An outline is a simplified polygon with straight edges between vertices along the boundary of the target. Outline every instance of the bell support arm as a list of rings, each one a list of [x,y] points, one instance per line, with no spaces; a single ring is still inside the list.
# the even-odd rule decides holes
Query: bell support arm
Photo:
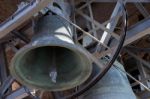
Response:
[[[34,0],[26,6],[21,10],[12,15],[9,19],[7,19],[4,23],[0,24],[0,38],[4,37],[6,35],[22,24],[29,19],[34,15],[40,11],[40,10],[44,8],[50,3],[51,3],[52,0]]]

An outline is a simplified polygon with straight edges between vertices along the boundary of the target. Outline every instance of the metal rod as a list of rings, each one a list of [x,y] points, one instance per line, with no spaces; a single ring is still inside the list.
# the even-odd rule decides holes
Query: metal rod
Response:
[[[58,14],[59,17],[64,19],[65,20],[78,29],[93,39],[98,42],[105,47],[112,52],[112,51],[109,47],[104,44],[101,43],[97,38],[93,36],[88,32],[84,31],[82,28],[77,25],[73,23],[67,19],[59,15]]]
[[[104,27],[106,25],[117,18],[119,18],[121,14],[120,12],[119,14],[115,16],[104,22],[102,24]],[[95,27],[96,28],[89,30],[91,31],[87,31],[90,33],[98,30],[101,28],[99,26]],[[78,39],[78,40],[82,39],[85,35],[84,33],[83,35],[81,35]]]
[[[88,3],[88,7],[90,16],[92,20],[93,22],[94,20],[93,14],[92,10],[91,3]],[[94,23],[92,22],[91,21],[92,29],[93,29],[96,31],[94,31],[93,32],[95,37],[97,38],[97,34],[96,30],[95,29],[96,28]],[[89,2],[89,0],[86,1]]]
[[[13,92],[4,98],[7,99],[22,99],[28,96],[29,96],[28,91],[27,93],[25,87],[22,87],[18,89]]]
[[[150,89],[141,82],[133,77],[133,76],[128,73],[129,72],[124,71],[120,68],[114,65],[115,68],[120,71],[124,73],[128,76],[133,80],[135,81],[142,86],[148,91],[150,92]]]
[[[91,3],[95,1],[96,0],[90,0],[89,2],[85,2],[87,3],[85,4],[79,8],[77,9],[80,10],[84,8],[90,4]]]
[[[148,82],[146,81],[150,80],[150,78],[145,78],[142,80],[138,80],[141,82]],[[136,82],[135,82],[130,85],[133,87],[137,85],[139,84]]]
[[[115,19],[106,25],[106,29],[107,28],[111,31],[109,32],[113,32],[118,22],[120,17],[119,17]],[[111,35],[108,35],[110,34],[106,31],[104,31],[100,40],[102,43],[107,45],[111,37]],[[122,7],[120,3],[120,1],[118,1],[116,5],[110,18],[112,18],[121,12],[122,12]],[[97,50],[99,47],[99,43],[97,46]],[[102,50],[102,48],[99,49]]]
[[[127,53],[136,59],[140,61],[144,64],[146,65],[144,66],[148,66],[146,67],[150,68],[150,64],[146,61],[136,55],[130,51],[126,49],[124,49]]]
[[[140,1],[143,1],[141,0],[135,0],[138,1],[134,3],[137,8],[140,12],[145,18],[149,17],[150,15],[147,10],[146,8],[145,10],[145,8]]]
[[[84,49],[87,54],[91,59],[92,61],[96,63],[99,67],[101,69],[105,68],[104,67],[104,65],[103,64],[99,62],[99,60],[88,51],[84,48],[82,47],[83,46],[78,43],[79,46]]]
[[[24,41],[25,43],[29,43],[30,42],[30,38],[29,40],[27,37],[24,37],[26,36],[21,33],[17,31],[13,31],[12,34],[13,34],[17,37]]]
[[[19,26],[26,21],[30,19],[33,15],[37,13],[42,9],[48,5],[51,1],[52,0],[32,0],[34,1],[30,1],[32,2],[30,3],[22,9],[13,15],[7,20],[3,23],[1,24],[0,25],[0,38],[4,37],[6,35]]]
[[[144,67],[141,61],[137,61],[137,64],[139,72],[140,72],[141,80],[145,80],[143,79],[147,78],[147,75]],[[144,85],[148,86],[148,82],[147,81],[143,83]]]
[[[119,40],[120,36],[119,38],[119,35],[113,32],[112,32],[104,26],[95,20],[92,21],[91,18],[82,12],[80,11],[75,11],[82,16],[87,20],[94,23],[96,25],[101,29],[104,31],[108,32],[109,34],[110,35],[116,39],[117,40]]]
[[[0,88],[0,95],[3,96],[3,95],[11,85],[13,82],[14,80],[15,79],[10,76],[8,77],[7,78],[4,82],[2,86]]]

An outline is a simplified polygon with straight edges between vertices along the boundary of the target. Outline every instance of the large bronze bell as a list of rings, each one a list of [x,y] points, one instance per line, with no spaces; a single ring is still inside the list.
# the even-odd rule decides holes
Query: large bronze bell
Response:
[[[36,36],[34,36],[31,42],[27,45],[18,51],[16,55],[13,58],[11,62],[10,70],[12,75],[21,83],[29,87],[39,89],[53,91],[60,91],[65,90],[76,87],[77,86],[84,82],[88,78],[91,73],[92,69],[91,62],[89,58],[83,49],[77,45],[75,45],[72,39],[72,35],[73,35],[70,25],[63,19],[62,19],[56,15],[48,15],[43,17],[36,23],[35,30]]]

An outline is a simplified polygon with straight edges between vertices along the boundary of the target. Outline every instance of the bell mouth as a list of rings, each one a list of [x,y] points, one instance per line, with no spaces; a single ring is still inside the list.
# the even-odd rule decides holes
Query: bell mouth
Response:
[[[71,48],[73,47],[55,46],[45,46],[41,45],[43,46],[31,47],[29,48],[27,47],[18,52],[13,59],[11,65],[11,73],[18,81],[27,86],[38,89],[54,91],[58,91],[70,89],[75,87],[81,84],[85,81],[87,80],[91,73],[92,69],[91,63],[87,56],[79,49],[77,47]],[[57,72],[56,81],[57,82],[53,82],[52,78],[49,74],[54,70]]]

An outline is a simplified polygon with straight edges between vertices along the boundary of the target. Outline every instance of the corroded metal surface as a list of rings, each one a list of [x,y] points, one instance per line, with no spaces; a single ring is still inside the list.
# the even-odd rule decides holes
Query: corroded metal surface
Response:
[[[136,99],[136,98],[132,90],[126,75],[121,71],[118,70],[114,67],[112,67],[100,81],[92,88],[85,93],[80,99]],[[117,61],[113,64],[124,71],[123,65],[122,65]],[[95,68],[95,72],[98,72],[97,68]]]
[[[12,74],[18,81],[24,85],[27,85],[28,87],[45,90],[55,91],[59,91],[73,88],[79,85],[85,81],[90,76],[92,69],[91,62],[85,51],[79,46],[74,44],[72,37],[73,33],[70,26],[67,22],[56,15],[47,15],[40,19],[37,23],[35,27],[35,33],[37,33],[29,44],[24,47],[18,51],[14,58],[13,57],[12,62],[10,68]],[[58,73],[58,77],[53,81],[52,79],[52,75],[50,78],[49,74],[53,74],[51,73],[54,72]],[[54,74],[54,79],[55,79],[55,75]],[[55,65],[57,66],[52,66]]]

